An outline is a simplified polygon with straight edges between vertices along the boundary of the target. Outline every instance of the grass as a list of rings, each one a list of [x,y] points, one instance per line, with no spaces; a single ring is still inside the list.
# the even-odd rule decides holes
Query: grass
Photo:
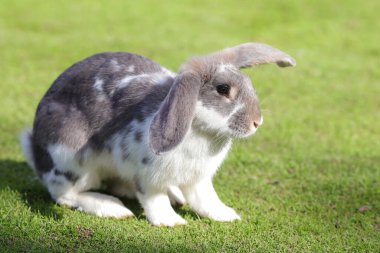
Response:
[[[254,252],[380,252],[380,149],[379,140],[380,118],[380,92],[379,1],[295,1],[166,1],[0,1],[0,104],[0,252]],[[25,163],[16,136],[26,126],[32,124],[35,109],[40,99],[53,80],[69,65],[96,52],[107,51],[128,51],[142,54],[174,70],[191,55],[206,53],[247,41],[262,41],[284,50],[296,58],[299,66],[292,69],[280,69],[273,65],[244,71],[252,77],[261,98],[265,124],[253,138],[237,142],[215,179],[215,186],[221,198],[241,214],[242,222],[221,223],[199,218],[186,207],[176,210],[189,221],[189,225],[172,228],[156,228],[148,224],[137,202],[124,199],[125,204],[138,215],[135,219],[118,220],[98,218],[56,205]]]

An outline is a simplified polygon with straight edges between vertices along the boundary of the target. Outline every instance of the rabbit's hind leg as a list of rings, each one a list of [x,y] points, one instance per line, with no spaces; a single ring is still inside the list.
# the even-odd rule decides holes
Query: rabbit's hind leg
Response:
[[[133,213],[123,205],[123,204],[119,199],[112,196],[100,193],[87,191],[91,183],[84,181],[90,181],[92,180],[85,176],[80,177],[72,173],[67,172],[62,172],[56,169],[52,169],[48,174],[44,176],[44,181],[53,199],[59,204],[68,206],[75,209],[102,217],[108,217],[121,218],[133,216]],[[83,188],[84,184],[87,187]]]
[[[48,189],[52,197],[57,203],[71,207],[92,214],[102,217],[111,217],[120,218],[133,216],[133,214],[130,210],[126,208],[120,200],[112,196],[100,193],[93,192],[89,192],[89,190],[98,188],[101,183],[101,179],[95,170],[87,169],[82,168],[77,162],[75,158],[75,152],[71,149],[62,145],[51,145],[48,150],[53,162],[53,167],[47,172],[42,175],[42,180]]]

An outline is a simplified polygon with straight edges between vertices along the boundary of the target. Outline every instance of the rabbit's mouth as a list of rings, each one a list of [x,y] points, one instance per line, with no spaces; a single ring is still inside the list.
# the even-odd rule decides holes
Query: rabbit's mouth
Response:
[[[256,133],[258,129],[263,123],[263,117],[261,116],[259,120],[255,120],[250,124],[245,125],[247,126],[235,124],[230,124],[229,127],[230,131],[229,132],[232,138],[238,138],[236,139],[245,138],[251,136]]]
[[[240,139],[247,138],[255,134],[257,130],[258,129],[253,129],[255,130],[247,131],[234,131],[231,133],[231,137],[235,139]]]

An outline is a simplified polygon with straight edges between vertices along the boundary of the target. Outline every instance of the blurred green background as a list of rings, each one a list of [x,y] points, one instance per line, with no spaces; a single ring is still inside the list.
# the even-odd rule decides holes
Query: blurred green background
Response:
[[[11,252],[246,252],[379,252],[380,246],[380,95],[380,40],[379,1],[325,1],[282,1],[278,0],[254,1],[34,1],[23,0],[15,1],[0,0],[0,252]],[[32,126],[35,109],[44,92],[61,72],[75,62],[95,53],[107,51],[127,51],[143,55],[175,71],[190,56],[203,54],[249,41],[265,42],[287,52],[297,60],[297,68],[281,69],[272,64],[243,71],[251,76],[260,96],[265,123],[253,138],[236,142],[231,153],[214,180],[216,189],[223,201],[235,208],[242,217],[242,222],[219,223],[197,217],[186,206],[177,210],[190,224],[172,229],[151,227],[145,219],[137,201],[123,200],[138,216],[134,219],[119,220],[98,218],[55,205],[26,164],[20,151],[17,135],[26,126]]]

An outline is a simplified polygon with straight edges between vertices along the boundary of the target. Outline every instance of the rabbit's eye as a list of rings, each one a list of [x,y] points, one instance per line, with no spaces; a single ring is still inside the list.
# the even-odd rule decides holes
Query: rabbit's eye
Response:
[[[226,84],[218,84],[216,88],[218,93],[221,95],[226,96],[228,96],[230,91],[230,86]]]

